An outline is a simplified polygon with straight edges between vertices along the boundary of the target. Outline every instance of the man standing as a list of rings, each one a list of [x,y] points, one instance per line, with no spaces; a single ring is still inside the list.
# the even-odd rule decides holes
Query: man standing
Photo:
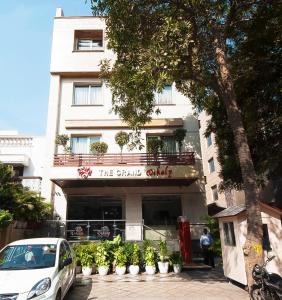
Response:
[[[200,242],[200,246],[203,252],[204,259],[204,263],[207,265],[209,265],[213,268],[215,267],[214,262],[214,257],[212,248],[213,240],[213,239],[210,233],[207,232],[209,231],[205,228],[203,231],[203,234],[201,235]]]

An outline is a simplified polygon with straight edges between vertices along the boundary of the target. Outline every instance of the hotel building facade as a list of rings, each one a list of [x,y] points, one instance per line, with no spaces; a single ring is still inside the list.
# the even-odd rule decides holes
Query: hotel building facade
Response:
[[[165,87],[162,93],[156,94],[156,107],[160,108],[161,114],[153,116],[152,121],[144,126],[141,137],[145,147],[140,151],[136,149],[129,151],[125,145],[122,155],[115,141],[115,135],[121,131],[131,133],[130,128],[116,115],[112,112],[112,98],[110,90],[103,79],[99,77],[100,68],[99,64],[102,59],[115,59],[115,54],[107,48],[106,28],[103,18],[93,17],[64,17],[62,9],[57,9],[54,23],[50,73],[50,87],[47,132],[47,156],[46,179],[42,186],[42,195],[52,201],[57,218],[67,222],[68,239],[79,239],[81,235],[91,239],[106,237],[114,230],[122,232],[126,240],[159,239],[162,235],[172,240],[177,238],[177,221],[179,216],[185,216],[191,223],[192,239],[198,239],[200,227],[197,227],[207,213],[204,180],[202,169],[198,121],[193,112],[192,106],[188,99],[178,92],[173,84]],[[162,139],[164,147],[161,153],[156,157],[149,153],[145,142],[151,139]],[[90,152],[90,145],[98,140],[108,144],[108,152],[100,157]],[[179,128],[187,129],[181,154],[174,138],[174,131]],[[56,136],[64,134],[69,137],[70,153],[64,153],[63,148],[55,143]]]

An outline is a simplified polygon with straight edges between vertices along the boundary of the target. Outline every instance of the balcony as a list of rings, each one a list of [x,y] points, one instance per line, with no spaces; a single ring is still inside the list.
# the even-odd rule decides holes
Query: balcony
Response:
[[[69,167],[92,166],[157,166],[175,166],[179,165],[183,166],[188,165],[195,165],[195,161],[194,152],[183,152],[181,153],[173,153],[171,154],[161,153],[156,156],[149,153],[127,153],[122,155],[118,153],[112,154],[110,153],[102,155],[102,156],[90,154],[55,154],[54,157],[54,163],[53,161],[55,167]]]

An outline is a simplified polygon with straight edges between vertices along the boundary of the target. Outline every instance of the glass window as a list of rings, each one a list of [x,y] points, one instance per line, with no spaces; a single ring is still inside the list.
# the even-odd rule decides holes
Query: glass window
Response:
[[[78,85],[74,87],[74,100],[73,104],[76,105],[101,105],[103,104],[102,93],[102,85]]]
[[[75,50],[82,51],[103,51],[103,30],[75,30],[75,42],[76,40],[75,46]]]
[[[72,136],[71,139],[71,147],[72,153],[77,154],[90,154],[90,145],[94,142],[99,142],[100,140],[100,136],[90,136],[92,137],[84,136],[76,136],[78,137]]]
[[[143,198],[142,203],[142,212],[145,225],[174,225],[177,223],[177,219],[181,214],[181,200],[179,196],[162,195],[164,196],[147,196]]]
[[[212,157],[209,161],[208,159],[209,171],[211,173],[213,173],[215,171],[215,167],[214,160]]]
[[[161,136],[147,136],[147,141],[151,139],[158,139],[162,140],[163,144],[162,151],[160,152],[165,153],[175,153],[176,151],[176,143],[174,137],[175,136],[163,136],[159,135]]]
[[[211,187],[212,195],[212,197],[213,201],[217,201],[218,199],[218,193],[217,186],[215,185]]]
[[[98,48],[102,48],[103,46],[103,44],[102,39],[78,39],[77,46],[77,50],[83,51],[90,50],[94,50]]]
[[[170,85],[165,85],[165,86],[162,92],[160,93],[155,93],[155,105],[159,105],[172,104],[172,86]]]
[[[225,222],[223,223],[224,237],[224,241],[226,245],[231,246],[236,246],[236,243],[234,230],[234,226],[233,222]]]
[[[66,258],[68,258],[67,253],[64,242],[62,242],[60,246],[59,259],[59,267],[60,269],[63,268],[64,260],[65,262]]]
[[[208,147],[212,145],[212,139],[211,134],[209,134],[206,139],[207,141],[207,145]]]

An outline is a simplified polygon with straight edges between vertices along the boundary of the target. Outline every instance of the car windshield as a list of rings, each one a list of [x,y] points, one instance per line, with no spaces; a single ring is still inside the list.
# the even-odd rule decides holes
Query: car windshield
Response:
[[[5,247],[0,253],[0,270],[21,270],[30,269],[49,268],[55,266],[56,254],[57,245],[53,244],[34,244],[30,245],[13,245]]]

